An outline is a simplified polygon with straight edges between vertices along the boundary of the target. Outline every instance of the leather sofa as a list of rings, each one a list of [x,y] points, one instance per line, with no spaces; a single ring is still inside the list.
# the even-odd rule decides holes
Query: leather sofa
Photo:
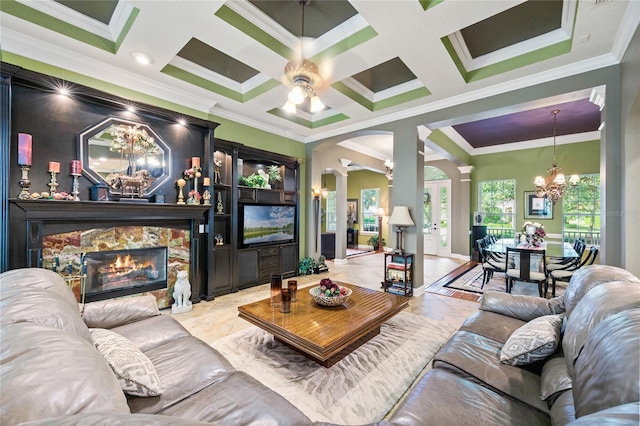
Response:
[[[79,307],[64,281],[54,273],[43,269],[21,269],[0,274],[0,387],[0,424],[85,425],[150,425],[322,425],[313,422],[289,402],[244,373],[235,370],[221,354],[188,333],[175,319],[159,313],[152,298],[139,297],[92,303]],[[537,425],[634,424],[639,423],[640,332],[640,280],[623,269],[596,265],[575,273],[563,297],[549,299],[500,293],[486,293],[478,312],[469,318],[434,357],[432,369],[416,383],[388,417],[376,425]],[[112,370],[92,342],[92,329],[109,329],[128,339],[152,361],[163,388],[162,396],[126,396]],[[562,342],[548,358],[520,366],[500,363],[501,352],[515,332],[536,319],[563,314]]]
[[[147,296],[90,303],[80,307],[63,279],[53,271],[32,268],[13,270],[0,274],[0,332],[1,340],[0,363],[0,424],[8,426],[33,421],[42,424],[149,424],[165,425],[196,424],[200,421],[223,425],[304,425],[312,423],[304,414],[285,399],[245,373],[235,370],[221,354],[200,340],[194,337],[173,318],[158,311],[154,297]],[[109,329],[128,339],[152,362],[162,387],[162,395],[146,397],[126,395],[112,370],[92,341],[92,328]]]
[[[389,419],[392,425],[528,425],[636,425],[640,424],[640,280],[623,269],[601,265],[594,265],[582,269],[574,274],[563,296],[551,299],[494,292],[485,293],[478,312],[466,320],[461,327],[435,355],[431,369],[415,386]],[[514,332],[535,319],[560,314],[564,317],[557,351],[544,359],[518,366],[500,363],[501,354]]]

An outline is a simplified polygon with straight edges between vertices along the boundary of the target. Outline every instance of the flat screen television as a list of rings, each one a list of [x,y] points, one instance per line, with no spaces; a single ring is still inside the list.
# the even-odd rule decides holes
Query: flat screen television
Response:
[[[242,221],[240,231],[240,243],[242,247],[295,241],[295,230],[296,206],[268,205],[247,205],[242,205]]]

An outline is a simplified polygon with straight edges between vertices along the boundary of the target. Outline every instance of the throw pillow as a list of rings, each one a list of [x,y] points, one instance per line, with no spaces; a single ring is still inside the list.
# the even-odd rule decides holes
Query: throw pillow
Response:
[[[559,343],[563,314],[558,315],[548,315],[539,317],[532,320],[514,331],[502,348],[500,355],[500,362],[505,364],[514,365],[526,365],[544,359],[556,352]]]
[[[129,340],[115,332],[105,329],[90,329],[94,345],[109,365],[117,377],[123,391],[130,395],[146,397],[151,396],[158,396],[162,394],[160,379],[150,359],[145,355]]]

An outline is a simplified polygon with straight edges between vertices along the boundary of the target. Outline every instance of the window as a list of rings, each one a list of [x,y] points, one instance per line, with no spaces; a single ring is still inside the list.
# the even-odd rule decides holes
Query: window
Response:
[[[376,214],[379,206],[380,191],[379,187],[374,189],[361,189],[362,218],[361,233],[378,233],[378,219]]]
[[[336,191],[329,191],[326,201],[326,231],[336,231]]]
[[[571,243],[580,238],[584,238],[588,245],[600,245],[600,178],[599,174],[591,174],[589,175],[582,175],[578,184],[576,187],[566,186],[562,200],[563,222],[563,240]]]
[[[487,226],[487,234],[494,235],[499,238],[515,238],[515,226],[514,222],[515,204],[515,180],[497,180],[479,182],[478,207],[479,211],[483,217],[482,224]]]

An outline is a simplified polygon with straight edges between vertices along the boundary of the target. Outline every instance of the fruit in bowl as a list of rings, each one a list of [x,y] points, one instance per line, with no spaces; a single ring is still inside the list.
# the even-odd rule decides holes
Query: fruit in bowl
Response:
[[[328,278],[323,278],[317,287],[313,287],[309,291],[314,300],[320,305],[325,306],[337,306],[347,302],[352,292],[352,290],[346,287],[341,287],[335,282]]]

